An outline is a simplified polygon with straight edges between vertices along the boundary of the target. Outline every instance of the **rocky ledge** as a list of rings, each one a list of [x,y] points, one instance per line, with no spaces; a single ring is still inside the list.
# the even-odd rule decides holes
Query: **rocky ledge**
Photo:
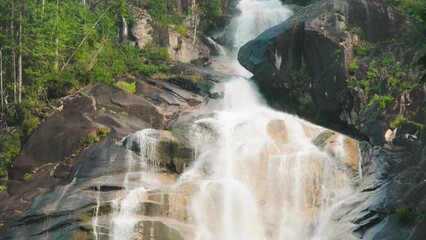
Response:
[[[359,192],[352,202],[345,204],[341,211],[336,213],[336,221],[346,221],[353,225],[351,230],[355,239],[423,239],[426,221],[424,215],[426,207],[426,152],[425,115],[426,105],[424,61],[426,54],[424,33],[419,33],[411,22],[384,1],[378,0],[324,0],[297,11],[290,19],[266,31],[240,49],[238,59],[242,65],[254,74],[254,78],[270,104],[275,108],[292,112],[320,125],[331,128],[365,141],[361,146],[363,175],[363,180],[358,188]]]

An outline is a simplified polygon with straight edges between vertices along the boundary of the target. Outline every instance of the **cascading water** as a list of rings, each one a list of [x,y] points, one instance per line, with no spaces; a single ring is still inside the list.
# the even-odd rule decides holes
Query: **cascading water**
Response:
[[[128,170],[124,178],[125,193],[112,203],[114,212],[110,228],[110,239],[134,239],[140,221],[147,221],[141,201],[154,189],[170,187],[170,193],[184,187],[193,186],[191,191],[187,191],[189,200],[180,201],[181,205],[172,201],[172,193],[167,205],[177,213],[178,206],[185,208],[183,217],[173,219],[173,214],[168,215],[168,220],[161,218],[161,222],[170,222],[179,229],[185,239],[210,240],[315,239],[328,239],[331,230],[328,226],[333,210],[347,197],[352,193],[350,169],[358,166],[358,152],[356,142],[338,134],[325,148],[311,140],[327,130],[311,124],[291,115],[275,111],[267,107],[253,84],[243,77],[235,77],[224,83],[224,97],[221,101],[222,108],[214,112],[211,117],[196,120],[192,125],[189,136],[190,145],[194,150],[194,162],[184,172],[172,187],[150,182],[148,178],[152,176],[141,170],[150,162],[157,162],[156,147],[159,138],[154,130],[145,130],[136,134],[140,155],[138,162],[130,152],[127,158]],[[238,6],[242,14],[233,20],[231,27],[235,28],[235,45],[236,49],[268,28],[283,21],[291,15],[291,11],[284,7],[279,0],[241,0]],[[231,71],[237,75],[247,76],[251,75],[236,62],[234,53],[218,59],[228,66],[224,71]],[[144,230],[144,239],[156,239],[153,227]],[[221,69],[220,65],[216,63],[215,69]],[[190,225],[183,229],[182,224]],[[127,143],[135,143],[134,139]]]

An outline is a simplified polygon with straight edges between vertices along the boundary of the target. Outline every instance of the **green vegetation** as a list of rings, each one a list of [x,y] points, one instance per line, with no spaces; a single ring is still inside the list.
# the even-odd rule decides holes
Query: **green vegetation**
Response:
[[[112,0],[100,1],[95,5],[88,3],[84,5],[79,1],[66,0],[62,1],[43,1],[44,4],[36,0],[21,1],[5,0],[0,2],[0,59],[2,66],[4,89],[0,106],[0,126],[7,131],[0,131],[0,178],[6,178],[8,168],[13,160],[19,153],[21,146],[21,142],[36,130],[42,120],[47,114],[42,111],[46,105],[52,106],[55,100],[74,92],[83,86],[96,82],[113,84],[117,76],[128,74],[140,74],[150,76],[156,73],[169,72],[169,68],[166,64],[172,60],[166,48],[150,45],[145,48],[141,49],[118,42],[118,30],[122,23],[123,16],[131,25],[132,19],[128,12],[125,0]],[[165,0],[150,1],[150,12],[158,13],[152,17],[162,18],[169,22],[176,22],[175,28],[182,36],[187,30],[179,23],[183,18],[172,11],[166,16],[162,16],[167,12]],[[123,86],[129,91],[133,92],[133,86]]]
[[[124,81],[119,81],[115,83],[115,87],[116,86],[129,93],[130,93],[134,94],[136,91],[136,82],[128,83]]]
[[[397,116],[394,121],[390,124],[390,128],[393,129],[397,128],[401,123],[405,123],[408,122],[408,119],[402,116]]]
[[[148,6],[147,6],[149,14],[151,15],[153,19],[159,22],[169,24],[179,24],[183,21],[184,17],[183,15],[178,15],[174,12],[172,11],[176,9],[168,9],[167,2],[167,0],[152,0],[148,1]]]
[[[349,72],[351,75],[355,75],[359,70],[359,68],[357,64],[357,58],[355,58],[350,62],[349,67]]]
[[[100,139],[108,135],[110,131],[107,129],[96,129],[89,132],[89,133],[80,140],[81,145],[84,146],[88,146],[92,144],[100,141]]]
[[[426,1],[422,0],[387,0],[387,2],[397,7],[401,13],[406,14],[409,16],[422,24],[426,24]]]
[[[386,96],[374,95],[373,99],[372,99],[368,105],[370,107],[374,105],[377,101],[379,104],[379,106],[381,110],[385,110],[387,108],[388,104],[392,102],[394,100],[392,96],[384,95]]]
[[[350,32],[357,35],[358,37],[363,38],[365,37],[365,33],[363,28],[359,27],[352,27],[354,28],[350,29]]]
[[[357,56],[362,57],[369,55],[372,50],[375,46],[374,44],[367,41],[361,41],[354,49]]]
[[[27,172],[29,173],[25,173],[22,178],[22,180],[27,181],[31,178],[34,173],[35,172]]]
[[[398,219],[401,223],[405,223],[406,224],[411,222],[414,221],[415,216],[412,210],[409,206],[405,205],[400,205],[402,206],[398,206],[395,210],[395,213]]]
[[[0,179],[2,178],[6,178],[7,176],[7,172],[8,168],[12,162],[18,155],[20,151],[21,147],[20,142],[20,138],[22,134],[20,131],[14,130],[13,130],[3,139],[1,139],[0,150]]]
[[[2,191],[6,191],[7,189],[7,185],[0,185],[0,193]],[[2,227],[1,223],[0,222],[0,227]]]
[[[222,15],[222,5],[221,0],[205,0],[201,2],[201,6],[204,10],[204,15],[205,15],[207,19],[211,19],[214,17]]]
[[[414,209],[411,207],[407,205],[403,204],[396,207],[394,213],[400,222],[407,225],[410,224],[417,224],[421,222],[426,216],[426,211],[424,208],[423,210],[419,209]]]

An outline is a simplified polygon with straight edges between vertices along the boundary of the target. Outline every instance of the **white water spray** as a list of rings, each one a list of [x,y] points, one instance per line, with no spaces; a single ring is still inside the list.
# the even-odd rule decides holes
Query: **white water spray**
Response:
[[[288,114],[278,112],[268,108],[254,86],[246,78],[236,77],[224,84],[223,108],[211,117],[198,120],[192,125],[190,142],[195,152],[195,161],[181,176],[176,185],[176,189],[187,184],[196,186],[197,191],[191,197],[187,204],[188,218],[178,220],[193,227],[186,229],[185,239],[214,240],[319,239],[327,239],[331,231],[328,224],[334,211],[344,199],[352,193],[351,180],[347,172],[350,167],[347,160],[349,155],[358,153],[356,148],[352,149],[346,146],[348,139],[340,135],[328,148],[329,152],[323,150],[313,144],[312,139],[325,130]],[[142,221],[141,196],[150,190],[140,184],[147,179],[136,171],[137,162],[130,154],[126,158],[129,166],[124,185],[126,189],[125,195],[114,202],[114,218],[111,225],[111,239],[134,239],[136,225]],[[280,0],[241,0],[238,6],[242,13],[231,23],[235,29],[235,47],[238,48],[268,28],[283,21],[291,15],[291,11],[281,5]],[[149,137],[151,130],[140,131],[141,158],[139,163],[155,162],[155,142]],[[219,58],[223,65],[215,63],[215,69],[243,76],[252,75],[239,65],[235,53]],[[144,239],[152,239],[152,233],[145,232]]]

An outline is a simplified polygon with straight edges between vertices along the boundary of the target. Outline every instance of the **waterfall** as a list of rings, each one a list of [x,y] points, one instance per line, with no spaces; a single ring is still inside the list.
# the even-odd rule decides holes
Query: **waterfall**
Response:
[[[128,170],[123,179],[125,190],[113,203],[113,218],[110,227],[110,239],[136,239],[137,233],[145,239],[162,239],[158,238],[152,225],[144,225],[146,221],[153,221],[152,217],[145,216],[143,201],[147,199],[146,195],[159,188],[163,191],[169,191],[168,207],[174,211],[185,212],[185,217],[177,217],[170,213],[155,219],[179,231],[184,239],[208,240],[325,239],[331,234],[330,222],[334,211],[352,193],[353,167],[358,168],[358,150],[355,141],[335,133],[325,143],[315,144],[314,138],[329,130],[309,123],[292,115],[276,111],[268,107],[254,84],[242,76],[251,76],[248,72],[239,65],[234,52],[224,56],[219,56],[216,63],[221,61],[223,65],[217,64],[214,68],[232,72],[236,76],[223,82],[224,96],[221,100],[222,107],[207,117],[192,122],[188,141],[194,151],[194,161],[173,184],[173,187],[149,183],[156,177],[140,170],[157,161],[156,148],[158,141],[158,131],[148,129],[132,135],[134,139],[124,144],[130,150],[136,140],[140,153],[138,159],[129,150],[126,159]],[[240,0],[238,7],[241,11],[241,15],[235,18],[230,25],[234,28],[236,49],[268,28],[288,18],[292,13],[278,0]],[[189,186],[195,190],[185,192],[184,200],[173,202],[173,197],[179,195],[179,189]],[[142,225],[143,231],[136,229]]]

